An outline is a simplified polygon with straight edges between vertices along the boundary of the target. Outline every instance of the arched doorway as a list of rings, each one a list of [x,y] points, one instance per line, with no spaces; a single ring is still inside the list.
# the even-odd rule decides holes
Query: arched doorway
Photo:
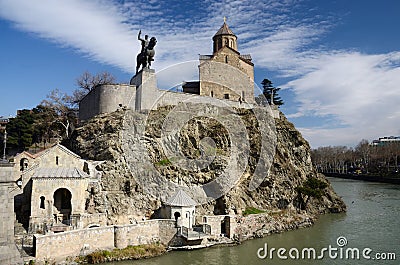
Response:
[[[61,189],[57,189],[54,193],[54,206],[56,209],[55,215],[55,219],[56,223],[59,223],[68,224],[69,226],[69,222],[70,216],[72,212],[72,206],[71,202],[72,196],[71,192],[68,189],[64,188],[59,188]]]
[[[176,212],[174,213],[175,221],[179,220],[177,219],[182,215],[178,212]]]

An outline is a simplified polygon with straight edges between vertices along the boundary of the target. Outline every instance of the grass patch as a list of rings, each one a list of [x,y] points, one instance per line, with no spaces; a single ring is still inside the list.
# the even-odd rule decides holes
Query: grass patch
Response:
[[[166,158],[167,159],[163,159],[157,162],[157,165],[163,166],[167,166],[171,164],[171,161],[170,160]]]
[[[243,213],[243,216],[246,216],[252,214],[257,214],[264,213],[265,211],[252,207],[247,207]]]
[[[140,259],[153,257],[158,256],[166,252],[166,248],[163,244],[155,243],[154,244],[134,246],[129,246],[123,249],[115,249],[110,251],[106,250],[94,252],[82,258],[82,256],[75,261],[82,263],[96,264],[106,262],[124,260]]]

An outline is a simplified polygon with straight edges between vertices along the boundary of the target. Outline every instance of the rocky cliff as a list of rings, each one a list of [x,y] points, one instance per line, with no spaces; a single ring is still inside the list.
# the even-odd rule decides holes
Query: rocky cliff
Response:
[[[139,113],[131,110],[122,110],[109,114],[97,116],[76,129],[71,140],[66,144],[69,148],[86,159],[106,161],[96,168],[103,173],[99,185],[88,190],[87,212],[107,212],[110,224],[134,222],[143,218],[158,217],[161,204],[178,188],[182,188],[200,204],[196,207],[198,214],[241,214],[249,207],[271,212],[288,209],[300,213],[315,216],[320,213],[345,211],[345,206],[324,177],[317,174],[312,165],[308,143],[281,112],[278,119],[271,116],[271,112],[260,108],[251,110],[191,104],[187,103],[177,107],[171,106],[161,107],[157,110]],[[312,197],[299,193],[299,188],[310,178],[316,178],[327,184],[322,193],[322,197]]]

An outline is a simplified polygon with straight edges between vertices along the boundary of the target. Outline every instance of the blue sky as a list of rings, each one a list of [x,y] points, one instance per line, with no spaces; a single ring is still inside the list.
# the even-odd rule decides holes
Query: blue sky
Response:
[[[255,66],[255,81],[258,85],[265,78],[269,78],[277,86],[282,88],[280,94],[286,104],[280,108],[303,134],[313,147],[329,145],[355,145],[363,138],[372,140],[381,136],[400,135],[400,36],[398,28],[400,24],[400,1],[394,0],[371,1],[365,0],[311,1],[211,1],[141,1],[85,0],[0,0],[0,69],[1,81],[0,116],[15,115],[17,109],[32,108],[39,104],[50,91],[57,88],[70,94],[75,88],[75,79],[86,70],[93,73],[108,71],[115,75],[118,81],[127,83],[134,72],[134,60],[140,45],[136,38],[138,30],[157,38],[155,69],[160,72],[159,83],[168,87],[194,78],[198,54],[209,54],[212,50],[212,37],[222,24],[224,15],[228,18],[227,23],[238,37],[238,49],[242,54],[251,53]]]

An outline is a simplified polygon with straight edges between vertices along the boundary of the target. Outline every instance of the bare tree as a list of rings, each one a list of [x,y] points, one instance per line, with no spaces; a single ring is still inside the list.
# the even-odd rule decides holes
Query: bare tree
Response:
[[[115,83],[115,78],[111,73],[107,72],[102,72],[94,75],[90,73],[86,70],[81,76],[76,79],[76,83],[79,88],[86,90],[87,94],[89,92],[95,87],[99,85],[107,84],[111,84]]]
[[[73,101],[72,97],[67,94],[62,92],[58,89],[54,89],[47,95],[47,99],[42,101],[41,105],[48,107],[54,110],[55,115],[54,122],[60,124],[64,129],[66,138],[69,138],[69,133],[73,128],[77,121],[77,114],[76,116],[77,110],[73,106]]]
[[[98,85],[111,84],[115,83],[115,77],[110,73],[105,71],[94,75],[90,73],[86,70],[83,74],[76,79],[76,84],[79,88],[74,91],[72,96],[71,97],[71,102],[76,106],[81,100],[84,96],[85,96]]]

